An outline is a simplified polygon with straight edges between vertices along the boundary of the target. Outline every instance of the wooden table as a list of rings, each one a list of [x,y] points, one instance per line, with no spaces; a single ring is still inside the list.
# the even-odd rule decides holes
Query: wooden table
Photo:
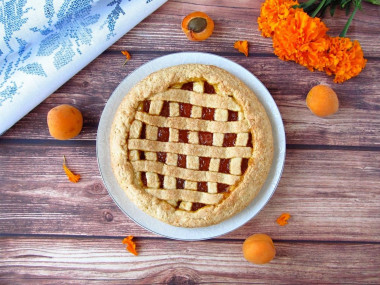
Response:
[[[273,53],[271,39],[263,38],[258,31],[257,19],[262,1],[181,0],[168,2],[128,33],[26,116],[0,138],[0,283],[75,284],[96,280],[100,284],[142,284],[163,283],[167,284],[254,283],[380,283],[380,50],[379,7],[363,2],[363,11],[358,12],[347,35],[359,41],[368,60],[367,66],[359,76],[341,84],[333,83],[332,78],[320,72],[312,72],[294,63],[281,61]],[[96,154],[96,132],[101,113],[112,92],[123,79],[142,64],[161,56],[180,51],[210,52],[230,59],[246,68],[259,78],[270,91],[280,110],[286,130],[287,148],[285,168],[279,185],[272,199],[258,215],[242,227],[226,235],[211,240],[192,242],[170,240],[146,231],[122,213],[108,194],[98,170]],[[50,108],[63,103],[72,104],[80,109],[84,116],[84,128],[79,136],[69,141],[60,141],[50,138],[46,122],[46,115]],[[333,87],[340,99],[340,110],[335,116],[324,119],[312,115],[305,105],[305,97],[310,88],[319,83],[327,84]],[[245,237],[260,232],[269,234],[274,240],[278,255],[271,263],[259,266],[248,263],[243,258],[241,247]],[[186,14],[196,10],[207,12],[215,21],[215,32],[206,42],[189,42],[181,30],[180,23]],[[339,10],[334,18],[327,17],[324,21],[330,29],[329,34],[337,36],[348,18]],[[83,177],[76,185],[69,182],[62,169],[62,155],[67,157],[70,168]],[[121,239],[127,235],[134,235],[139,255],[135,257],[126,251]],[[250,54],[247,58],[232,47],[235,41],[245,39],[250,42]],[[282,227],[276,224],[276,218],[285,211],[292,215],[288,225]],[[128,50],[133,58],[124,66],[121,50]]]

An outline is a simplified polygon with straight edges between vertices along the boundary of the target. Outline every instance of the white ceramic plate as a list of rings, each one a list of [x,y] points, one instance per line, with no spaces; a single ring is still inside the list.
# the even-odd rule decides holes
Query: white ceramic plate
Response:
[[[274,192],[280,179],[285,159],[285,152],[286,148],[284,127],[282,121],[279,111],[272,97],[269,92],[261,82],[251,73],[241,66],[225,58],[211,54],[190,52],[184,52],[167,55],[153,60],[141,66],[123,80],[113,93],[106,105],[103,111],[98,128],[97,139],[97,154],[99,169],[105,185],[110,195],[122,211],[138,224],[144,228],[152,232],[169,238],[189,241],[213,238],[230,232],[240,227],[254,217],[265,205],[269,200]],[[148,75],[160,69],[176,65],[194,63],[214,65],[223,68],[238,77],[248,86],[253,90],[265,108],[269,116],[273,128],[274,144],[274,159],[270,172],[266,181],[258,195],[247,208],[233,217],[218,224],[206,227],[196,228],[189,228],[175,227],[162,222],[150,216],[135,206],[128,198],[120,187],[112,172],[109,149],[109,138],[112,121],[115,113],[120,103],[124,97],[133,86]]]

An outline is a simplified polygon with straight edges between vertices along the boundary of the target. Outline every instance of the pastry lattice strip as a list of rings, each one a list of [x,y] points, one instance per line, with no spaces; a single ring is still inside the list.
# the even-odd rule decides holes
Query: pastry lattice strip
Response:
[[[176,89],[171,89],[155,95],[149,100],[143,102],[136,113],[135,120],[131,125],[128,146],[133,167],[142,181],[145,190],[152,195],[184,210],[196,210],[206,204],[218,204],[230,186],[235,184],[248,166],[248,159],[252,153],[252,144],[248,121],[244,117],[238,104],[230,97],[215,94],[215,89],[206,82],[191,82],[184,84],[178,84],[175,88],[191,87],[191,91]],[[209,94],[199,94],[204,92]]]
[[[221,183],[229,185],[235,184],[240,177],[240,175],[235,175],[217,172],[208,171],[204,171],[182,168],[177,166],[167,165],[163,163],[155,161],[146,161],[139,160],[131,162],[135,171],[146,172],[152,172],[157,173],[163,175],[169,175],[177,177],[186,180],[191,180],[200,181]]]
[[[212,204],[217,204],[223,199],[224,195],[220,193],[218,194],[213,194],[202,192],[190,190],[182,189],[160,189],[144,188],[148,193],[160,199],[166,200],[179,201],[183,201],[195,203]]]
[[[213,154],[212,157],[217,158],[231,158],[238,157],[249,158],[252,154],[252,149],[249,147],[221,147],[217,146],[197,145],[185,143],[177,143],[154,141],[149,141],[138,139],[130,139],[128,142],[128,148],[131,150],[139,150],[146,151],[163,152],[172,153],[202,157],[207,156],[211,153]]]
[[[169,90],[159,93],[155,95],[151,98],[151,102],[158,101],[166,101],[175,102],[186,103],[190,104],[194,106],[211,108],[220,109],[227,109],[233,111],[240,111],[240,107],[231,97],[218,95],[208,94],[206,95],[191,91],[174,89],[169,89]],[[153,113],[150,110],[149,113]]]
[[[184,142],[192,144],[208,144],[203,142],[206,136],[211,134],[211,133],[207,132],[200,132],[184,130],[180,130],[175,128],[162,127],[158,127],[147,125],[144,126],[144,123],[138,120],[134,120],[131,126],[130,133],[130,139],[137,139],[141,137],[142,130],[145,126],[145,132],[150,135],[144,135],[146,139],[156,140],[166,142]],[[212,146],[225,146],[224,140],[228,136],[232,137],[234,133],[212,133],[212,141]],[[247,146],[250,134],[247,132],[236,133],[236,137],[232,138],[234,146]],[[181,141],[180,136],[180,132],[186,132],[186,136],[188,141]]]
[[[137,111],[135,119],[136,119],[145,123],[152,126],[160,127],[164,127],[175,128],[193,131],[200,131],[217,133],[218,132],[228,133],[235,132],[249,132],[249,126],[247,120],[234,121],[230,122],[216,121],[211,121],[200,119],[181,117],[165,117],[147,114],[148,113]]]
[[[213,182],[198,182],[190,180],[186,180],[171,176],[165,176],[152,172],[136,172],[136,177],[138,181],[141,181],[144,187],[160,189],[175,189],[180,190],[182,189],[194,191],[199,191],[198,188],[200,188],[201,192],[207,192],[213,194],[226,192],[226,188],[230,185]],[[220,185],[225,185],[221,188]]]

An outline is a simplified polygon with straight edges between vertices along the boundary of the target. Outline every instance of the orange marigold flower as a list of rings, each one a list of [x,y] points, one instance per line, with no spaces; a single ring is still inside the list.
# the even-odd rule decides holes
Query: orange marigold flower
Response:
[[[328,61],[325,55],[330,45],[329,36],[325,36],[320,38],[306,44],[301,47],[297,57],[296,62],[312,71],[316,69],[320,71],[323,71]]]
[[[259,29],[264,37],[273,37],[273,44],[274,52],[280,59],[288,61],[294,61],[306,67],[312,71],[316,69],[320,71],[324,71],[329,75],[335,74],[334,82],[341,83],[359,74],[365,66],[367,61],[364,57],[360,44],[356,41],[352,42],[349,38],[329,37],[326,33],[328,29],[320,19],[316,17],[311,17],[301,9],[294,9],[293,6],[299,3],[295,0],[267,0],[262,4],[260,17],[258,19]]]
[[[328,29],[322,21],[318,18],[312,18],[306,13],[301,10],[296,10],[294,14],[289,16],[279,24],[274,33],[273,40],[274,53],[280,58],[284,60],[292,60],[312,70],[316,69],[321,70],[325,67],[327,60],[322,56],[329,47],[329,41],[326,33]]]
[[[364,57],[364,55],[359,42],[357,41],[352,41],[348,38],[335,37],[330,39],[330,48],[326,56],[328,60],[328,63],[326,67],[326,73],[330,75],[335,74],[334,82],[341,83],[359,74],[365,66],[367,61]]]
[[[272,37],[276,28],[282,19],[286,19],[289,15],[294,13],[296,9],[292,9],[291,7],[299,4],[297,0],[267,0],[262,4],[261,9],[260,15],[258,21],[259,29],[264,37]]]

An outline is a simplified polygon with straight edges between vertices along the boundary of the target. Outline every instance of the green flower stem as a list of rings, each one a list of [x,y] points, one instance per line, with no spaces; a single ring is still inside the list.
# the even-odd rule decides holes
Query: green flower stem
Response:
[[[300,4],[294,7],[295,8],[301,8],[306,9],[310,6],[313,5],[316,0],[308,0],[307,2],[303,3]]]
[[[367,2],[371,3],[375,5],[380,5],[380,0],[364,0]]]
[[[323,2],[322,0],[316,9],[311,15],[311,17],[312,17],[314,18],[322,8],[324,5],[326,1],[327,0],[323,0]]]
[[[351,15],[346,24],[344,28],[340,34],[339,37],[345,37],[347,33],[349,27],[357,11],[360,7],[361,0],[355,2],[355,6],[354,10]]]

